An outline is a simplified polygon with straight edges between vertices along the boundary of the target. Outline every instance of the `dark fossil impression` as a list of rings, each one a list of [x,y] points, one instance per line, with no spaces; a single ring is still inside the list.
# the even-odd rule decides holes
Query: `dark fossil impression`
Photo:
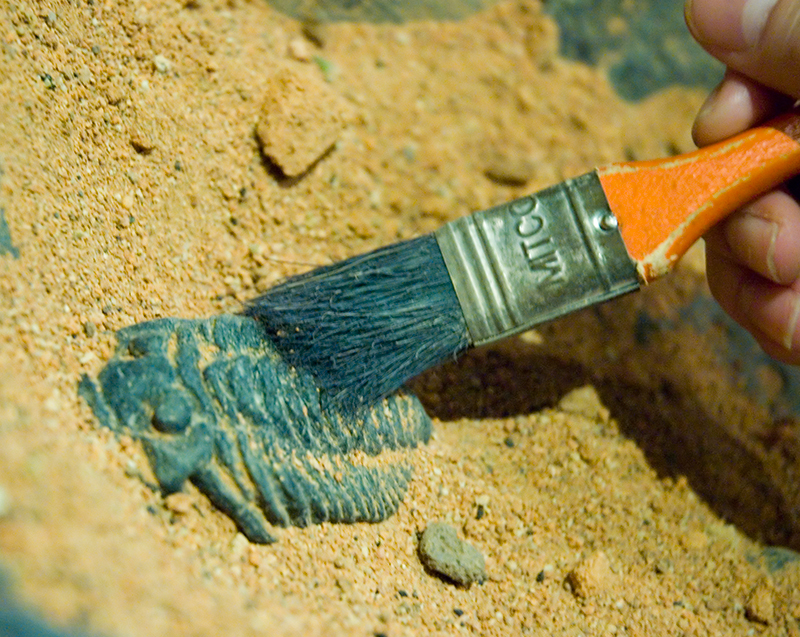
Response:
[[[411,451],[430,437],[431,423],[415,396],[399,393],[358,414],[346,414],[323,405],[317,385],[310,376],[289,366],[273,349],[257,321],[244,316],[224,315],[203,320],[159,319],[119,330],[117,351],[95,381],[84,375],[79,384],[79,394],[87,401],[102,425],[141,441],[164,494],[179,491],[188,479],[231,519],[252,542],[275,542],[274,528],[325,522],[379,522],[393,514],[404,496],[412,472]]]

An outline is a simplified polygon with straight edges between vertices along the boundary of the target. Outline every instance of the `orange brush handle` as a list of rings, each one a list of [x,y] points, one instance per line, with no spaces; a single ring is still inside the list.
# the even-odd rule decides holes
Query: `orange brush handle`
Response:
[[[644,281],[650,281],[668,272],[677,260],[715,223],[758,196],[800,172],[800,111],[794,111],[720,143],[683,155],[661,160],[621,163],[598,169],[597,173],[611,208],[617,218],[623,239],[630,255],[637,263],[640,275]]]

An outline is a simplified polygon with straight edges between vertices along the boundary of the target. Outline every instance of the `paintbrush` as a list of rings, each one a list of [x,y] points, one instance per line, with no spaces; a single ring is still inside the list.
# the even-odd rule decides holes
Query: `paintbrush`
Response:
[[[247,305],[245,313],[260,319],[290,364],[307,368],[317,379],[327,399],[348,410],[371,405],[426,369],[456,357],[468,348],[492,343],[573,311],[628,293],[669,272],[676,262],[707,229],[732,212],[800,171],[800,111],[794,111],[718,144],[667,159],[612,164],[525,197],[452,221],[433,233],[287,279]]]

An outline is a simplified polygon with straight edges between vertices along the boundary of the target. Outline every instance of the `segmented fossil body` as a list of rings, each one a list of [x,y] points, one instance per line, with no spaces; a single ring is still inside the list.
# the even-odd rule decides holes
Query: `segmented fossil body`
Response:
[[[414,396],[396,394],[355,416],[322,406],[319,390],[311,376],[289,366],[280,358],[255,320],[242,316],[224,315],[203,320],[160,319],[119,330],[117,351],[95,381],[85,375],[79,383],[79,394],[88,402],[102,425],[141,441],[163,492],[177,492],[188,479],[218,508],[229,516],[252,542],[275,542],[274,527],[301,526],[324,522],[378,522],[393,514],[404,496],[412,471],[410,451],[430,437],[431,422]]]

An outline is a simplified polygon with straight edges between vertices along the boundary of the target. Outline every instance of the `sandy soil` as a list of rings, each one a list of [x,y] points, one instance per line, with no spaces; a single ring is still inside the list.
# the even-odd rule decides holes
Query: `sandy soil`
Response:
[[[80,373],[96,374],[113,351],[115,329],[162,316],[197,317],[232,311],[283,276],[432,230],[444,222],[615,160],[660,156],[693,148],[687,131],[703,94],[673,87],[635,105],[618,99],[603,72],[558,58],[556,26],[535,0],[507,2],[457,23],[303,26],[256,1],[21,2],[0,8],[0,200],[19,259],[0,255],[0,534],[0,557],[18,595],[56,624],[111,635],[388,635],[458,634],[641,635],[800,635],[800,560],[767,542],[800,550],[798,423],[773,421],[765,409],[751,401],[713,350],[687,326],[637,342],[636,316],[669,317],[701,291],[702,255],[693,254],[670,281],[486,350],[422,377],[414,385],[434,419],[434,440],[417,453],[416,477],[398,514],[382,524],[288,529],[273,546],[253,546],[195,490],[165,498],[149,489],[149,466],[139,446],[101,430],[75,391]],[[306,127],[302,143],[319,148],[305,174],[288,178],[264,155],[256,132],[275,72],[286,67],[316,76],[317,88],[291,107],[299,115],[315,113],[315,94],[335,108],[334,146]],[[449,521],[486,556],[489,581],[463,590],[427,574],[417,556],[417,535],[432,519]]]

